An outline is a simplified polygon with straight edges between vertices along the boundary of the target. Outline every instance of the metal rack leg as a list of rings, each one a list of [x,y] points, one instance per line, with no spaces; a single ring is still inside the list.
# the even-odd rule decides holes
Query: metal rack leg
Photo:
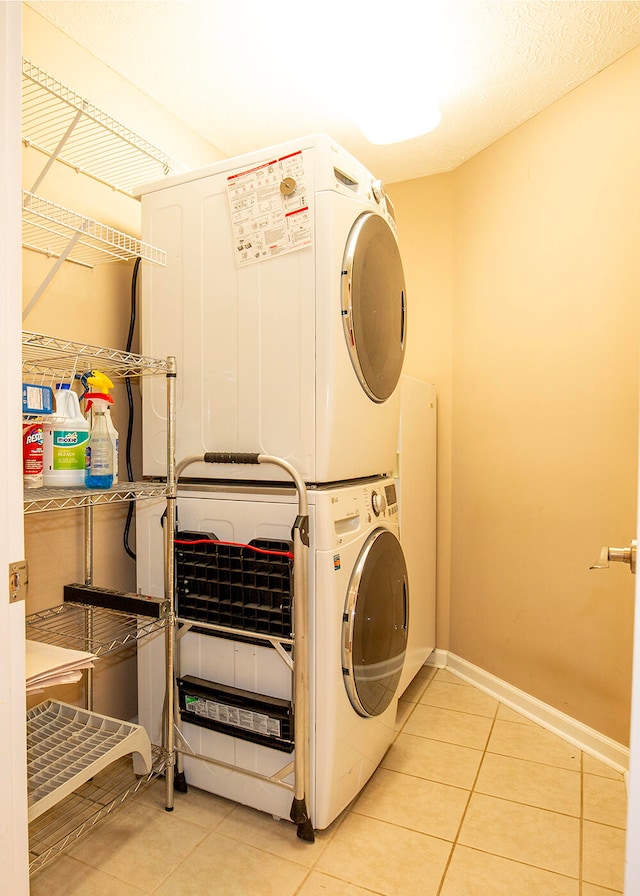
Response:
[[[177,689],[174,685],[173,693],[174,705],[174,741],[175,755],[174,786],[175,790],[181,793],[188,793],[188,787],[184,771],[184,765],[182,753],[178,746],[183,737],[181,727],[181,721],[178,703],[178,698]],[[183,633],[176,625],[175,630],[174,681],[180,676],[181,661],[180,658],[180,641]]]
[[[308,669],[309,661],[308,638],[308,571],[309,519],[308,514],[299,514],[293,527],[294,541],[294,697],[295,715],[294,719],[295,757],[295,785],[290,817],[297,826],[297,836],[304,840],[313,842],[315,838],[312,824],[308,812],[306,798],[309,793],[310,776],[309,761],[309,703],[308,698],[309,688]]]
[[[94,526],[93,505],[89,504],[84,509],[84,584],[93,586],[93,556]],[[94,711],[94,668],[88,668],[83,672],[84,688],[84,705],[87,710]],[[93,609],[85,609],[85,649],[91,649],[93,645]]]
[[[174,803],[174,773],[176,756],[174,727],[175,657],[176,634],[175,627],[175,578],[173,542],[176,525],[176,477],[175,456],[176,434],[175,406],[176,388],[176,357],[168,357],[169,371],[166,378],[167,406],[167,479],[169,495],[167,499],[167,517],[165,555],[165,593],[171,608],[171,623],[165,630],[166,713],[164,732],[164,746],[166,758],[165,785],[165,809],[172,812]]]
[[[175,746],[173,724],[174,726],[174,703],[173,692],[175,639],[174,626],[173,622],[165,628],[165,659],[166,665],[167,703],[164,730],[164,747],[166,758],[165,783],[165,811],[172,811],[174,806],[174,784]]]

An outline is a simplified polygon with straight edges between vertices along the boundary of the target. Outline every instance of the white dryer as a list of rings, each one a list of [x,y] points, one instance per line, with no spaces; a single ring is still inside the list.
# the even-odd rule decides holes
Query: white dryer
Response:
[[[390,473],[394,468],[399,419],[399,382],[406,344],[407,310],[403,271],[397,240],[393,209],[383,187],[358,161],[327,136],[316,135],[225,161],[141,187],[143,237],[167,251],[167,267],[148,267],[142,280],[141,339],[143,354],[177,357],[177,457],[213,451],[263,453],[280,457],[292,464],[308,483],[325,483]],[[143,474],[162,475],[166,454],[165,394],[162,384],[145,377],[143,388]],[[198,465],[189,469],[193,477],[247,480],[285,478],[279,467]]]
[[[201,626],[209,621],[237,628],[249,619],[244,635],[250,638],[251,629],[280,634],[288,608],[283,591],[280,557],[270,574],[253,566],[242,569],[233,544],[220,546],[219,551],[231,550],[231,560],[216,560],[214,571],[204,555],[211,546],[201,541],[211,535],[224,542],[246,544],[257,539],[261,550],[279,550],[288,542],[297,511],[296,495],[284,487],[200,490],[190,486],[177,500],[180,535],[177,557],[177,615],[195,626],[179,640],[179,681],[183,735],[193,753],[223,762],[226,766],[184,755],[186,783],[284,818],[290,815],[292,791],[229,767],[234,766],[272,776],[289,764],[291,673],[275,649],[260,642],[208,633]],[[307,804],[312,824],[317,830],[327,827],[364,786],[392,742],[406,642],[408,604],[406,567],[399,539],[395,482],[386,478],[309,492],[310,530],[309,580],[310,628],[310,787]],[[162,500],[141,503],[137,517],[139,589],[156,595],[162,592]],[[163,638],[154,638],[139,648],[139,718],[155,743],[160,738],[163,697],[162,674]]]

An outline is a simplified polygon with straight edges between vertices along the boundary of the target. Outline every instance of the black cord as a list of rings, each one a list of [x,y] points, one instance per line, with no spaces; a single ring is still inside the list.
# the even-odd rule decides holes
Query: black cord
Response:
[[[134,419],[134,408],[130,378],[126,376],[125,381],[127,394],[128,412],[128,420],[125,457],[128,478],[128,482],[133,482],[133,474],[131,458],[131,450]],[[134,265],[131,284],[131,308],[129,329],[126,346],[126,351],[131,352],[136,320],[137,290],[138,273],[142,258],[137,258]],[[126,553],[135,561],[136,555],[129,545],[129,536],[135,505],[135,501],[130,501],[124,529],[123,543]]]

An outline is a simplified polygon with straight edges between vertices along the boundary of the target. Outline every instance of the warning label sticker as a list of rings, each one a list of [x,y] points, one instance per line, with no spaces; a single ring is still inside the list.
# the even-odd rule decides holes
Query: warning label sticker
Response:
[[[213,700],[187,695],[185,703],[188,711],[205,718],[272,737],[280,737],[281,733],[280,721],[265,714],[243,708],[221,703]]]
[[[255,167],[229,176],[227,181],[236,263],[240,267],[312,245],[312,226],[302,153],[298,151],[283,157],[271,160]]]

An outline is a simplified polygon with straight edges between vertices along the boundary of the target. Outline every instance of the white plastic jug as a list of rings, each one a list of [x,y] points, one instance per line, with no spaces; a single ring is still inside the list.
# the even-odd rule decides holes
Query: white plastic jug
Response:
[[[55,414],[43,424],[44,453],[43,464],[43,481],[45,487],[56,486],[84,486],[85,464],[85,452],[89,439],[89,424],[80,411],[78,395],[70,389],[69,384],[61,384],[56,387],[56,407]]]

